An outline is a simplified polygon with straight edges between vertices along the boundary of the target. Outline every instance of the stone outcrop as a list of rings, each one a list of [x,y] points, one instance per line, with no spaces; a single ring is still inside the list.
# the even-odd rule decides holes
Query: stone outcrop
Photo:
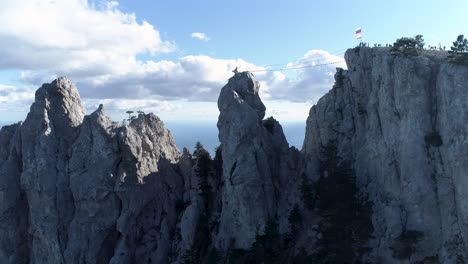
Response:
[[[268,220],[279,217],[281,222],[284,222],[286,210],[290,210],[296,201],[288,196],[291,189],[284,188],[296,181],[297,171],[297,161],[292,154],[297,150],[289,147],[281,127],[277,121],[271,118],[263,121],[265,113],[265,108],[258,94],[260,85],[251,72],[236,73],[222,89],[218,102],[220,113],[218,125],[223,161],[223,201],[219,232],[217,239],[218,247],[225,249],[230,246],[246,249],[250,247],[255,239],[255,235],[263,230]]]
[[[293,206],[301,203],[298,194],[300,154],[297,149],[289,147],[279,123],[271,117],[263,121],[265,108],[258,95],[259,84],[251,73],[237,73],[223,89],[219,100],[220,116],[218,124],[221,146],[213,160],[202,146],[192,154],[186,149],[180,154],[171,135],[159,118],[152,114],[140,114],[124,125],[112,121],[105,113],[103,104],[91,115],[85,115],[77,89],[68,79],[60,78],[36,91],[36,99],[24,123],[2,128],[0,138],[1,225],[5,231],[0,232],[0,262],[5,263],[183,263],[189,258],[201,261],[214,254],[223,259],[228,259],[230,250],[249,250],[270,219],[276,221],[282,234],[289,231],[288,217]]]
[[[152,114],[141,114],[126,126],[119,125],[106,116],[102,105],[91,115],[85,116],[77,89],[70,81],[64,78],[60,78],[49,84],[44,84],[36,93],[36,99],[24,123],[2,128],[0,135],[0,149],[1,233],[0,263],[166,263],[172,249],[170,244],[177,221],[176,202],[184,195],[184,179],[178,171],[177,163],[180,155],[170,134],[160,119]]]
[[[31,242],[30,258],[38,262],[49,263],[64,263],[62,252],[67,243],[67,230],[73,218],[74,204],[69,182],[68,172],[71,146],[78,135],[78,131],[84,116],[84,112],[77,89],[66,79],[60,78],[49,84],[44,85],[36,91],[35,100],[27,117],[19,132],[22,168],[20,177],[21,187],[26,193],[29,211],[29,228],[28,232],[31,237]]]
[[[420,56],[406,56],[390,52],[383,48],[361,48],[350,49],[345,54],[348,70],[337,69],[335,86],[310,110],[303,151],[309,162],[316,163],[322,149],[329,144],[333,144],[338,148],[338,157],[351,163],[356,175],[356,182],[361,191],[372,203],[373,238],[368,245],[372,250],[368,256],[372,263],[465,263],[468,259],[466,246],[468,241],[466,200],[468,196],[466,174],[468,170],[466,136],[468,132],[466,125],[468,104],[467,98],[468,92],[468,67],[448,63],[443,53],[427,53]]]
[[[5,263],[25,263],[29,260],[28,229],[29,222],[28,205],[25,193],[21,187],[20,178],[22,165],[20,143],[18,134],[18,130],[21,124],[16,124],[9,126],[3,127],[0,133],[0,231],[0,262]]]

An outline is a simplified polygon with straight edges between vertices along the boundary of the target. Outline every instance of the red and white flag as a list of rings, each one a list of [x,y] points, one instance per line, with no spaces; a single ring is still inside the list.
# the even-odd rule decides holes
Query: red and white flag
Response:
[[[359,29],[356,29],[355,34],[356,32],[356,39],[361,39],[362,37],[361,32],[362,32],[361,28],[357,28]]]

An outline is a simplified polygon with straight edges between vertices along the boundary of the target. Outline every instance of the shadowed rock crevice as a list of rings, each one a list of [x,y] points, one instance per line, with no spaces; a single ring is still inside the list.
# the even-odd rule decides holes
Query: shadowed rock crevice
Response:
[[[114,250],[116,246],[117,241],[119,241],[121,234],[115,228],[111,228],[108,234],[104,239],[101,244],[97,254],[96,263],[109,263],[109,262],[114,254],[115,254]]]

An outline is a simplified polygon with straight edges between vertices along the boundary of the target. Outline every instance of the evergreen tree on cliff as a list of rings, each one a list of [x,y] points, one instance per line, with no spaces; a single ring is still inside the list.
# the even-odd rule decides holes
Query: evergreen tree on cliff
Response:
[[[422,50],[424,47],[424,40],[422,35],[417,35],[414,37],[403,37],[396,40],[391,49],[391,51],[396,52],[398,52],[405,55],[410,55],[414,56],[418,55],[418,52]]]
[[[449,61],[456,64],[468,65],[468,40],[463,36],[465,35],[459,35],[451,48],[450,47],[449,56]]]

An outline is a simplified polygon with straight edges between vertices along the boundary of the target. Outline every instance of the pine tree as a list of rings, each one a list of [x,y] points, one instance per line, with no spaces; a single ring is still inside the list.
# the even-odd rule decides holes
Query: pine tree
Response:
[[[465,37],[464,39],[464,35],[460,35],[456,38],[458,39],[454,42],[453,41],[453,45],[450,49],[449,53],[456,54],[460,54],[468,52],[468,41]]]
[[[193,155],[196,156],[197,156],[197,152],[202,149],[204,149],[204,147],[199,140],[198,142],[197,140],[195,147],[195,149]]]
[[[270,264],[280,263],[279,254],[282,248],[282,241],[281,236],[278,229],[278,224],[276,219],[272,218],[267,221],[265,225],[264,231],[262,235],[258,234],[256,235],[256,239],[248,253],[248,263],[272,263]]]
[[[292,260],[292,264],[303,264],[318,263],[313,261],[315,260],[306,252],[306,251],[302,246],[299,250],[298,254],[294,256]]]
[[[213,161],[214,165],[214,174],[217,179],[220,179],[222,175],[223,166],[222,151],[222,147],[220,144],[219,146],[215,148],[215,156]]]
[[[125,112],[129,115],[128,121],[130,121],[132,118],[132,114],[135,112],[130,110]]]
[[[416,36],[418,39],[411,37],[403,37],[396,40],[391,49],[391,51],[398,52],[399,52],[405,55],[418,55],[418,49],[422,49],[424,45],[423,38],[422,40],[422,35],[418,35]]]
[[[221,259],[221,255],[218,249],[214,247],[210,250],[210,251],[206,259],[206,264],[215,264],[220,263]]]
[[[263,125],[267,130],[269,132],[272,134],[274,131],[276,120],[271,116],[262,121]]]
[[[190,248],[185,253],[183,259],[186,264],[196,263],[215,263],[215,252],[209,251],[211,243],[210,216],[210,210],[209,203],[212,195],[211,191],[211,187],[209,183],[209,177],[211,177],[211,171],[212,161],[209,153],[200,142],[197,142],[195,146],[194,156],[195,160],[195,164],[194,173],[198,180],[198,193],[202,199],[204,210],[200,214],[195,227],[194,239]]]
[[[456,64],[467,65],[468,65],[468,40],[463,36],[465,35],[459,35],[453,45],[448,52],[450,53],[449,57],[449,61]]]
[[[185,264],[200,263],[202,258],[206,255],[211,242],[210,232],[209,227],[209,221],[208,217],[205,213],[201,213],[198,219],[196,224],[195,229],[194,239],[191,246],[185,253],[183,256],[183,260]]]
[[[423,50],[421,49],[423,49],[425,44],[424,42],[423,35],[416,35],[414,39],[415,39],[416,43],[416,48]]]
[[[303,201],[306,208],[310,210],[313,210],[315,206],[315,199],[313,190],[313,186],[305,175],[302,175],[302,182],[300,188],[302,201]]]
[[[293,211],[292,209],[288,218],[290,228],[292,236],[295,237],[299,231],[302,225],[302,216],[300,212],[299,207],[296,203],[293,209]]]
[[[319,224],[319,228],[322,235],[320,241],[320,245],[315,256],[316,260],[320,263],[354,263],[360,259],[363,254],[368,250],[365,245],[373,232],[373,228],[371,218],[371,206],[369,202],[364,201],[358,195],[359,191],[356,185],[356,176],[350,164],[340,159],[338,153],[335,142],[331,142],[322,149],[320,167],[321,175],[316,185],[317,197],[317,207],[323,219]]]
[[[184,264],[197,264],[198,262],[197,249],[195,245],[193,243],[192,246],[186,251],[182,257],[182,260]]]
[[[211,158],[209,153],[201,146],[196,150],[194,154],[196,158],[195,173],[198,179],[198,186],[199,194],[203,199],[206,211],[208,210],[209,204],[209,199],[211,196],[211,187],[209,184],[208,178],[211,176]]]

